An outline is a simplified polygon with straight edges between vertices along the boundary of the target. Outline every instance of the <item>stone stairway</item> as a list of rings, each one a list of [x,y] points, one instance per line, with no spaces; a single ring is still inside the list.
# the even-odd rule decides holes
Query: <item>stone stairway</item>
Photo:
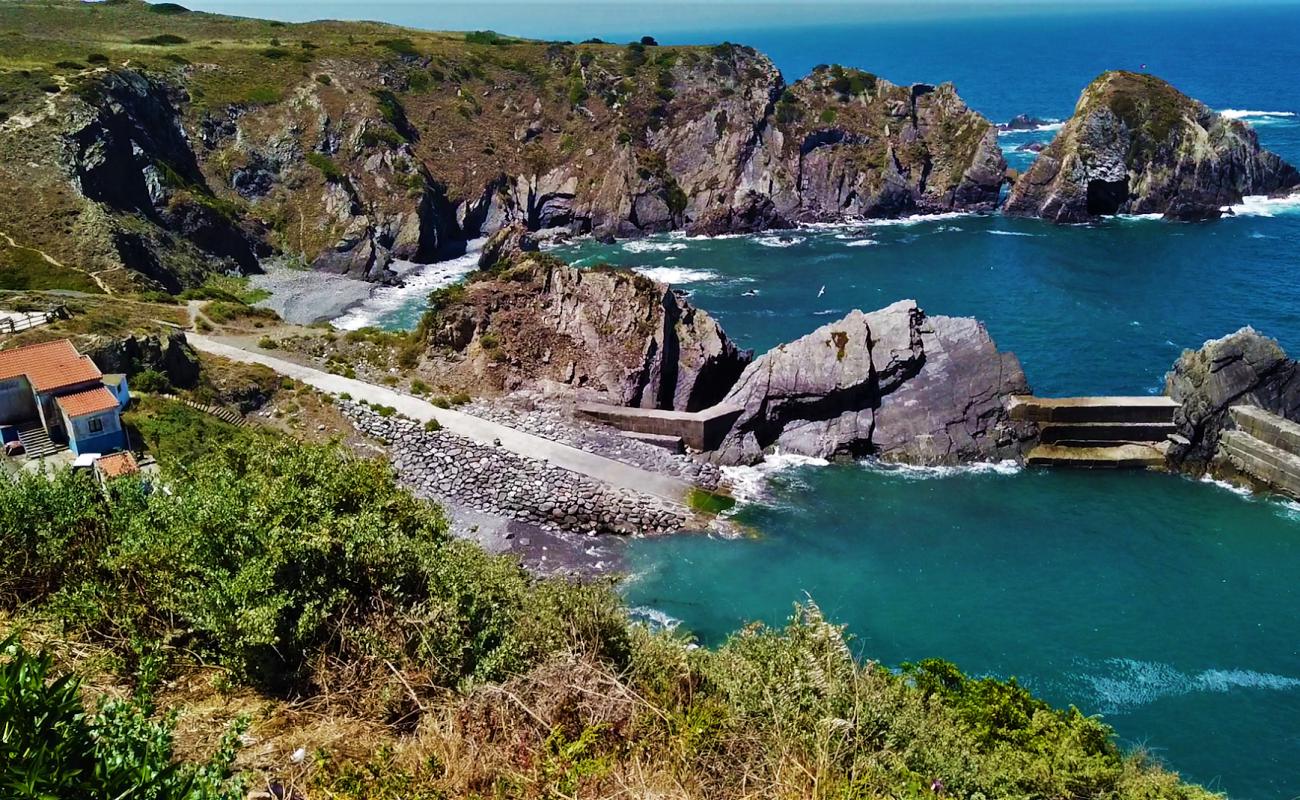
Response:
[[[1013,419],[1038,423],[1041,443],[1026,455],[1026,463],[1030,465],[1096,468],[1147,468],[1164,466],[1168,437],[1174,433],[1173,414],[1177,404],[1169,398],[1160,396],[1044,398],[1024,396],[1011,399],[1009,411]]]
[[[1220,452],[1232,466],[1278,491],[1300,499],[1300,424],[1296,423],[1253,406],[1240,405],[1228,409],[1236,428],[1223,431],[1219,443]]]
[[[23,446],[25,455],[29,458],[44,458],[62,451],[65,447],[52,441],[49,437],[47,431],[38,423],[32,423],[26,427],[17,429],[18,437]]]
[[[189,407],[207,414],[235,426],[247,426],[248,422],[244,416],[231,408],[201,404],[196,401],[171,394],[164,394],[166,398],[183,404]]]

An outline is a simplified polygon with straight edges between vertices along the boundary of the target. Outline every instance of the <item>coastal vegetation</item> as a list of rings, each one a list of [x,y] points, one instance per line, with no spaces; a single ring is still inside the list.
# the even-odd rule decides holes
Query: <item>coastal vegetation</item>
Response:
[[[810,602],[797,607],[785,628],[747,627],[715,650],[693,647],[688,636],[633,624],[610,585],[529,577],[516,563],[449,535],[441,509],[408,494],[382,462],[354,457],[332,444],[312,445],[231,427],[202,453],[161,449],[162,473],[149,485],[128,477],[100,490],[85,474],[64,472],[0,483],[0,610],[10,637],[0,652],[0,720],[49,709],[51,725],[25,735],[20,763],[38,767],[39,781],[10,765],[2,776],[19,788],[73,786],[105,758],[156,797],[219,798],[255,786],[306,797],[583,796],[664,793],[674,796],[1001,797],[1209,797],[1139,754],[1122,754],[1105,724],[1073,709],[1053,710],[1013,681],[965,677],[950,664],[930,660],[892,670],[872,662]],[[59,752],[55,760],[31,762],[32,752]]]

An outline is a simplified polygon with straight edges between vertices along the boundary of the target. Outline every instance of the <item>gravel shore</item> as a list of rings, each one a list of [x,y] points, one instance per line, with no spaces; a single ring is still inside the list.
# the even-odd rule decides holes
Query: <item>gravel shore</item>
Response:
[[[269,291],[272,296],[256,305],[272,309],[290,324],[306,324],[333,319],[341,315],[349,308],[368,299],[375,286],[371,283],[313,270],[297,269],[280,264],[264,263],[265,274],[250,276],[250,283],[253,287]]]

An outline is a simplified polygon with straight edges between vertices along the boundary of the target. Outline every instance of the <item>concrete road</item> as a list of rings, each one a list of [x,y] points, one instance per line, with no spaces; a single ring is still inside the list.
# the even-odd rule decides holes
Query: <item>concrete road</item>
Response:
[[[423,422],[436,420],[448,431],[483,444],[499,442],[501,446],[522,456],[547,461],[554,465],[607,484],[646,494],[677,504],[684,504],[690,483],[527,433],[511,427],[451,409],[440,408],[424,400],[395,390],[301,365],[256,350],[246,349],[190,331],[186,339],[198,350],[242,362],[264,365],[281,374],[333,395],[348,394],[355,400],[393,407],[404,416]]]

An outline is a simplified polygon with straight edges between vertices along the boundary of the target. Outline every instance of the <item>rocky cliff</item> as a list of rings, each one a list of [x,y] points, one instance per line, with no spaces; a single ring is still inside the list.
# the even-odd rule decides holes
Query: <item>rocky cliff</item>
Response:
[[[1011,421],[1004,406],[1007,396],[1030,392],[1023,372],[1015,355],[999,352],[983,325],[972,319],[926,315],[912,300],[905,300],[869,314],[858,311],[761,356],[748,366],[723,402],[744,409],[716,455],[723,463],[754,463],[769,448],[816,457],[876,455],[884,460],[933,465],[1016,457],[1035,434],[1031,426]]]
[[[1167,456],[1172,468],[1197,473],[1204,472],[1215,456],[1222,431],[1229,423],[1228,407],[1238,404],[1249,404],[1291,420],[1300,420],[1300,364],[1289,358],[1276,341],[1247,327],[1223,338],[1207,341],[1200,349],[1184,351],[1166,378],[1166,394],[1180,404],[1174,416],[1178,439],[1171,444]]]
[[[796,221],[993,208],[1005,169],[992,125],[965,106],[951,85],[898,86],[860,71],[825,66],[789,86],[767,57],[745,46],[684,47],[531,42],[484,34],[439,34],[368,23],[278,23],[154,9],[134,0],[99,5],[59,0],[15,6],[0,18],[0,34],[23,55],[26,76],[0,94],[0,188],[25,189],[39,208],[0,210],[0,230],[24,234],[25,243],[98,270],[116,270],[115,281],[172,289],[197,282],[205,271],[250,271],[260,251],[365,280],[391,280],[393,259],[423,262],[451,253],[511,222],[623,237],[686,227],[714,233],[785,226]]]
[[[545,255],[509,248],[496,249],[494,240],[484,249],[497,252],[464,286],[436,292],[422,328],[431,345],[445,352],[451,382],[507,389],[549,383],[583,393],[595,393],[607,402],[649,408],[698,411],[721,400],[753,355],[736,347],[709,314],[693,307],[680,292],[630,271],[605,268],[578,270]],[[519,239],[519,227],[505,229],[493,239]]]
[[[1243,196],[1291,191],[1300,184],[1300,173],[1273,153],[1260,148],[1255,132],[1242,121],[1226,118],[1153,76],[1124,72],[1106,72],[1083,91],[1072,117],[1012,188],[1005,207],[1007,213],[1040,217],[1062,223],[1079,223],[1114,214],[1161,214],[1171,219],[1196,220],[1219,217],[1222,208],[1240,202]]]

